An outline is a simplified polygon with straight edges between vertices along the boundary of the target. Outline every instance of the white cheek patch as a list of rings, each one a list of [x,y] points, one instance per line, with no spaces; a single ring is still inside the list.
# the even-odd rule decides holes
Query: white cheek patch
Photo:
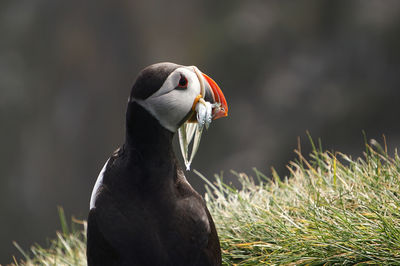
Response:
[[[179,122],[188,114],[191,109],[193,100],[197,95],[183,91],[178,90],[174,90],[166,94],[156,97],[151,97],[143,101],[137,102],[141,105],[153,115],[160,123],[163,126],[172,132],[174,132],[177,130]]]
[[[160,123],[164,127],[172,132],[176,132],[181,121],[191,110],[194,100],[200,92],[200,86],[199,81],[195,73],[187,68],[179,68],[172,73],[170,75],[159,90],[145,100],[141,100],[133,99],[139,104],[152,114]],[[182,75],[188,80],[188,87],[184,89],[176,89],[178,82]]]

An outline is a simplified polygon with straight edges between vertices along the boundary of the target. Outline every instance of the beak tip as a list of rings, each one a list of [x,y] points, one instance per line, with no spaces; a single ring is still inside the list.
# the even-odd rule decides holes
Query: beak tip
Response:
[[[219,118],[227,117],[228,116],[228,112],[225,108],[225,110],[223,109],[218,111],[217,111],[213,117],[213,120],[215,120]]]

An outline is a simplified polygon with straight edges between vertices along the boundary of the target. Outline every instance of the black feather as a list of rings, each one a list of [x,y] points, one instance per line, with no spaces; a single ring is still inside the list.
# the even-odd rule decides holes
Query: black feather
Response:
[[[134,98],[143,100],[147,98],[160,89],[164,82],[171,73],[176,69],[181,66],[176,64],[170,63],[158,63],[147,67],[140,72],[133,87],[131,91],[131,98]]]

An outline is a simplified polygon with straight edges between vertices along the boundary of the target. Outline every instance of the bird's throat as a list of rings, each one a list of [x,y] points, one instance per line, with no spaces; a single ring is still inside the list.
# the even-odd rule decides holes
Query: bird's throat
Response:
[[[132,155],[132,159],[139,160],[146,165],[145,166],[158,168],[163,167],[171,167],[171,165],[175,165],[175,156],[173,151],[172,142],[174,134],[165,128],[146,110],[141,106],[134,102],[129,102],[127,110],[125,150]],[[168,171],[170,169],[164,169]]]

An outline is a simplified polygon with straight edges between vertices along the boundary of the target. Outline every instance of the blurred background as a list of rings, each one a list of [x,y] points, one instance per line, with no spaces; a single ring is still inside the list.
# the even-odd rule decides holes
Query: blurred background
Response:
[[[286,174],[285,165],[296,157],[293,151],[297,145],[297,136],[301,138],[304,152],[309,151],[306,130],[315,138],[321,138],[324,148],[360,156],[364,148],[362,130],[366,131],[367,137],[380,139],[385,134],[391,152],[400,145],[399,101],[400,93],[400,0],[273,1],[177,1],[101,1],[1,0],[0,6],[0,263],[10,263],[11,256],[20,254],[12,244],[13,239],[26,249],[35,242],[45,244],[46,238],[53,238],[59,226],[57,206],[63,206],[67,214],[86,220],[91,191],[100,170],[110,154],[123,142],[126,102],[137,73],[146,66],[161,61],[169,61],[185,65],[195,65],[215,79],[222,89],[229,103],[230,117],[215,122],[203,136],[201,146],[192,166],[208,177],[223,172],[226,179],[232,178],[231,169],[251,173],[254,166],[268,175],[273,165],[282,176]],[[203,193],[204,183],[190,171],[187,176],[194,187]]]

